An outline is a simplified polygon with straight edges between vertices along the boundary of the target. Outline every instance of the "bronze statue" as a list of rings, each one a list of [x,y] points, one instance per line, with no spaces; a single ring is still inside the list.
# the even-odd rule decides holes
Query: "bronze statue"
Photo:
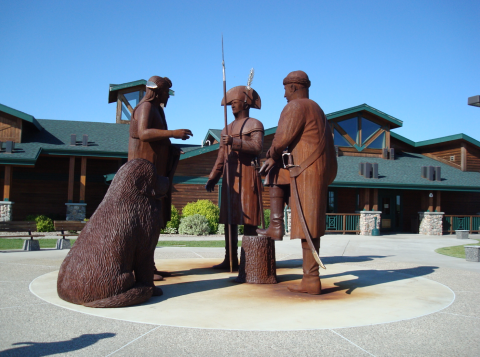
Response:
[[[80,234],[74,245],[61,265],[57,282],[57,291],[60,298],[69,302],[90,307],[104,308],[129,306],[147,301],[153,295],[162,295],[162,290],[153,284],[153,256],[160,232],[161,222],[158,218],[161,213],[161,199],[169,189],[169,179],[158,175],[155,166],[147,160],[135,159],[124,164],[117,173],[103,200]]]
[[[321,262],[318,256],[321,236],[325,234],[325,221],[328,196],[328,187],[336,177],[337,164],[332,134],[323,111],[317,103],[309,99],[310,80],[304,71],[293,71],[284,79],[285,97],[288,103],[282,111],[273,142],[266,155],[267,159],[260,171],[267,174],[265,182],[270,188],[271,215],[269,228],[265,230],[257,230],[258,234],[281,240],[284,233],[284,204],[288,199],[288,195],[291,194],[290,202],[291,210],[291,238],[300,238],[302,243],[304,274],[300,285],[288,287],[290,291],[314,294],[321,294],[321,284],[319,276],[319,266]],[[284,149],[288,149],[288,153],[284,154]],[[286,169],[281,168],[285,165]]]
[[[257,92],[244,86],[237,86],[229,90],[226,94],[226,104],[231,106],[235,120],[227,126],[229,135],[225,135],[226,131],[224,127],[216,162],[210,174],[206,187],[207,191],[212,192],[216,184],[223,175],[225,181],[226,171],[229,170],[230,181],[228,193],[226,182],[222,183],[220,223],[232,225],[231,252],[233,259],[233,269],[238,269],[238,257],[237,253],[238,235],[237,230],[239,225],[244,225],[244,235],[256,235],[256,228],[260,223],[259,195],[261,195],[261,189],[258,185],[254,163],[256,158],[260,156],[263,146],[264,127],[259,120],[249,117],[250,108],[261,109],[261,100]],[[229,269],[230,244],[228,229],[225,229],[226,252],[224,262],[213,267],[217,269]],[[230,210],[227,206],[227,194],[230,194]],[[221,105],[225,105],[225,101],[223,99]]]
[[[169,130],[167,124],[164,112],[162,106],[166,107],[169,98],[169,94],[172,83],[169,78],[165,77],[152,76],[147,83],[145,96],[135,108],[133,112],[130,127],[130,132],[128,160],[132,160],[138,158],[146,159],[155,165],[158,175],[170,178],[170,187],[162,202],[161,214],[158,218],[160,222],[161,229],[165,228],[166,224],[171,219],[171,195],[173,178],[179,159],[181,150],[171,145],[170,138],[186,140],[193,135],[191,131],[187,129]],[[161,274],[155,269],[155,280],[163,280]]]

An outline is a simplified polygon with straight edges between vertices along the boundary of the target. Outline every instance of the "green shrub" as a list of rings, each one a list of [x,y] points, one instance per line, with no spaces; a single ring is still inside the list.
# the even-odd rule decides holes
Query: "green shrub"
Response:
[[[210,230],[209,231],[210,233],[214,233],[218,231],[219,217],[220,211],[219,207],[209,200],[199,200],[193,204],[193,202],[189,203],[183,208],[182,213],[182,217],[188,217],[197,214],[199,214],[203,216],[207,219]]]
[[[177,234],[180,223],[181,216],[179,212],[174,205],[171,205],[171,217],[170,221],[167,222],[166,227],[165,229],[161,230],[162,235],[163,234]]]
[[[225,225],[223,224],[219,224],[218,227],[216,234],[220,235],[224,235],[225,233]]]
[[[44,215],[28,215],[26,218],[27,221],[35,221],[37,226],[37,232],[51,232],[55,231],[54,225],[52,219]]]
[[[267,228],[269,227],[270,219],[270,213],[271,213],[270,209],[265,209],[264,211],[265,227]]]
[[[194,215],[183,217],[180,222],[179,230],[179,234],[198,235],[208,235],[210,231],[209,223],[206,217],[202,215],[198,214],[194,214]]]

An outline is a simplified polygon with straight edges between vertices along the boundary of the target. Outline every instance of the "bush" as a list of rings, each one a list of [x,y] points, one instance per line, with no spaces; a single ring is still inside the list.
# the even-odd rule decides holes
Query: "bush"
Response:
[[[27,221],[35,221],[37,225],[37,232],[51,232],[55,231],[53,220],[48,217],[44,215],[28,215],[26,218]]]
[[[209,223],[206,217],[202,215],[198,214],[194,214],[194,215],[183,217],[180,222],[179,230],[179,234],[196,235],[208,235],[210,231]]]
[[[270,209],[265,209],[264,211],[265,227],[267,228],[269,227],[270,219],[270,211],[271,213]]]
[[[162,235],[163,234],[177,234],[180,223],[181,216],[179,212],[174,205],[171,205],[171,217],[170,221],[167,222],[166,227],[166,228],[161,230]]]
[[[209,200],[199,200],[193,204],[193,202],[189,203],[183,208],[182,213],[182,217],[187,217],[199,214],[203,216],[207,219],[209,227],[209,232],[214,233],[218,231],[218,226],[220,211],[219,207]]]
[[[220,235],[224,235],[225,233],[225,225],[223,224],[219,224],[218,227],[216,234]]]

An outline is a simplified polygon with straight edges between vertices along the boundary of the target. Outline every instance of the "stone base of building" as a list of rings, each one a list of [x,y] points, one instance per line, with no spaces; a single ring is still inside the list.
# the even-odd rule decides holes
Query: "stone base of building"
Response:
[[[418,212],[420,225],[419,228],[419,234],[430,235],[443,235],[443,220],[444,212]]]
[[[83,221],[86,217],[86,203],[66,203],[67,208],[66,219],[68,221]]]
[[[375,227],[375,217],[376,219],[376,228],[380,230],[381,216],[382,211],[360,211],[360,221],[359,223],[360,235],[368,236],[372,236],[372,231]]]
[[[0,222],[8,222],[12,221],[12,206],[14,202],[8,201],[0,201]]]

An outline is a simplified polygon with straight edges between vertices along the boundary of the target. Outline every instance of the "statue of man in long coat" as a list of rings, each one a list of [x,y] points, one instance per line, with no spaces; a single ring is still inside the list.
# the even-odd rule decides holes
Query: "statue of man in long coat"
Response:
[[[309,99],[310,80],[304,71],[295,71],[288,74],[283,82],[285,89],[285,97],[288,103],[284,108],[281,114],[272,144],[266,155],[267,159],[260,172],[268,174],[264,183],[270,187],[271,214],[269,229],[256,231],[260,234],[279,240],[283,238],[284,230],[283,209],[290,193],[291,221],[291,239],[300,238],[302,243],[303,259],[303,275],[302,282],[297,286],[289,286],[289,291],[317,294],[321,294],[321,285],[319,275],[319,266],[306,239],[305,229],[302,225],[302,217],[311,236],[311,243],[319,254],[320,237],[325,234],[325,227],[326,211],[328,196],[328,187],[336,177],[337,169],[337,164],[332,134],[323,111],[317,103]],[[288,152],[290,171],[283,169],[282,155],[287,148]],[[298,197],[294,197],[293,183],[295,179]],[[300,205],[296,205],[296,200],[300,201]]]
[[[237,245],[238,241],[238,225],[244,225],[244,235],[257,235],[256,229],[260,222],[260,212],[259,197],[261,190],[257,184],[257,174],[253,162],[261,154],[263,147],[264,127],[260,121],[249,116],[250,108],[261,109],[261,100],[258,94],[254,89],[243,86],[238,86],[231,89],[226,93],[227,105],[231,106],[235,120],[228,125],[228,136],[224,127],[216,162],[210,174],[206,187],[207,191],[212,192],[216,184],[223,175],[224,179],[222,186],[220,219],[220,223],[232,225],[232,269],[238,269]],[[226,250],[224,262],[213,267],[217,269],[229,269],[229,233],[226,225],[225,232]],[[226,183],[226,170],[229,170],[229,188]],[[227,206],[228,201],[227,193],[230,195],[230,207]],[[221,105],[225,105],[224,100]]]
[[[132,115],[130,126],[130,134],[128,156],[128,161],[138,158],[146,159],[155,165],[158,175],[170,178],[170,187],[166,195],[162,200],[160,222],[161,229],[165,228],[166,224],[171,219],[171,203],[172,181],[180,155],[180,149],[171,144],[170,138],[180,139],[185,140],[193,136],[192,131],[185,129],[169,130],[167,124],[163,107],[166,107],[170,94],[170,89],[173,83],[166,77],[152,76],[147,83],[145,96],[135,108]],[[155,270],[154,280],[163,280],[161,273]]]

